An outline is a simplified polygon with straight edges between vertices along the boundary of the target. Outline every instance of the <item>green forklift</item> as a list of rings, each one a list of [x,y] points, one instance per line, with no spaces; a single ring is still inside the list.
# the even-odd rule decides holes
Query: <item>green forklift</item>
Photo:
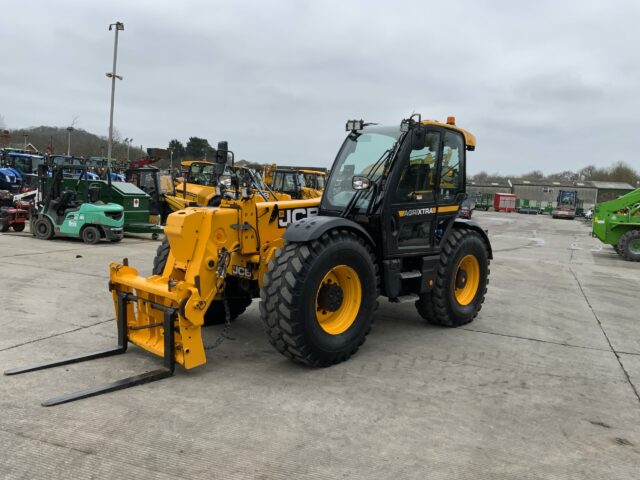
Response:
[[[56,236],[62,236],[82,239],[86,244],[96,244],[103,239],[113,242],[118,242],[123,238],[124,214],[124,208],[120,205],[113,203],[105,203],[99,200],[99,190],[91,187],[84,189],[84,198],[80,198],[78,186],[87,182],[83,180],[84,173],[77,179],[65,179],[65,174],[68,170],[78,168],[70,165],[62,165],[54,167],[42,164],[39,168],[39,182],[38,195],[30,216],[30,225],[32,234],[39,239],[48,240]],[[70,188],[69,181],[75,182],[75,188]]]

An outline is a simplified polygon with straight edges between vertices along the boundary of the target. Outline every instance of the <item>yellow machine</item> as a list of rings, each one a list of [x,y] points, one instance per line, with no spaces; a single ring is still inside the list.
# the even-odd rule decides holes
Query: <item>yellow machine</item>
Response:
[[[475,149],[475,136],[456,126],[452,116],[444,123],[422,120],[417,114],[393,126],[367,125],[360,121],[347,121],[348,135],[335,161],[322,198],[285,201],[264,201],[256,185],[240,184],[232,198],[222,198],[217,208],[191,207],[169,215],[165,230],[167,241],[158,249],[151,277],[144,277],[126,261],[109,265],[110,285],[118,328],[118,347],[82,356],[11,370],[9,375],[122,353],[130,342],[164,359],[161,369],[49,400],[42,405],[55,405],[172,376],[176,362],[189,370],[206,363],[206,349],[200,332],[204,324],[224,322],[227,329],[232,319],[243,312],[253,298],[260,296],[260,314],[272,346],[288,358],[311,366],[325,367],[347,360],[364,342],[372,324],[379,294],[394,302],[414,302],[419,315],[432,324],[454,327],[469,323],[476,317],[484,301],[492,249],[485,231],[472,221],[456,218],[465,195],[466,151]],[[213,172],[220,177],[224,172],[228,152],[219,149]]]
[[[203,206],[218,206],[223,198],[233,198],[232,182],[252,184],[258,193],[258,199],[269,200],[291,200],[290,196],[273,190],[261,180],[257,172],[244,167],[227,166],[221,173],[217,172],[217,163],[204,160],[195,160],[191,161],[183,161],[181,165],[185,175],[175,181],[174,195],[165,195],[165,199],[172,211],[178,211],[188,207]],[[217,152],[229,152],[227,142],[219,142]]]
[[[306,169],[282,168],[278,168],[275,163],[265,166],[263,175],[265,183],[270,186],[277,192],[281,192],[289,195],[294,199],[305,199],[321,197],[326,183],[326,173],[322,171]]]
[[[215,162],[193,160],[181,162],[182,169],[185,173],[183,177],[176,179],[175,183],[174,194],[165,196],[167,202],[173,211],[178,211],[190,206],[209,206],[219,202],[220,192],[216,193],[216,188],[218,185],[218,177],[214,174],[216,166]]]

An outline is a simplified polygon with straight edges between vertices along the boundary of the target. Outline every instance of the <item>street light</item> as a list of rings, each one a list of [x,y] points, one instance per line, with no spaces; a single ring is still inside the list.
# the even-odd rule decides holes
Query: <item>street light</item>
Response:
[[[130,146],[133,141],[133,139],[131,138],[125,138],[125,140],[124,141],[127,147],[127,162],[129,162],[130,158]]]
[[[71,132],[75,129],[71,126],[69,126],[68,128],[67,126],[68,138],[67,155],[70,156],[70,146]]]
[[[173,175],[173,153],[174,149],[173,148],[169,148],[170,154],[170,174]]]
[[[112,148],[113,136],[113,123],[114,101],[116,79],[123,80],[122,76],[116,74],[117,51],[118,43],[118,32],[124,30],[124,24],[121,22],[117,22],[109,25],[109,31],[111,31],[115,25],[115,38],[114,43],[113,66],[112,72],[106,73],[106,76],[111,79],[112,83],[111,92],[111,101],[110,114],[109,131],[107,157],[107,164],[110,172],[111,166]]]

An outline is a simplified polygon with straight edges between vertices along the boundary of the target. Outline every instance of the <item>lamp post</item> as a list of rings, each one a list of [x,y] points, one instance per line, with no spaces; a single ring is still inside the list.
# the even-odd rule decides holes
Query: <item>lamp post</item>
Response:
[[[122,76],[116,74],[117,51],[118,43],[118,32],[124,30],[124,24],[121,22],[117,22],[109,25],[109,32],[115,27],[114,53],[113,54],[113,67],[111,72],[106,74],[107,78],[111,78],[112,83],[111,92],[111,98],[110,115],[109,130],[107,154],[107,163],[109,171],[111,170],[112,145],[113,139],[113,124],[114,102],[116,78],[122,80]]]
[[[68,127],[67,128],[68,136],[67,155],[70,156],[70,146],[71,132],[75,129],[71,126],[70,126]]]
[[[169,148],[170,154],[170,173],[173,177],[173,153],[174,149],[173,148]]]
[[[129,162],[130,158],[130,147],[133,140],[132,138],[125,138],[125,140],[124,140],[127,147],[127,162]]]

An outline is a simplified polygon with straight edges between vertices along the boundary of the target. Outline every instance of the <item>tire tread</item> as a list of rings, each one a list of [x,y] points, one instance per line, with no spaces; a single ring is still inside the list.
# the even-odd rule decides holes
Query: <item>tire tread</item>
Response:
[[[373,263],[376,286],[376,299],[379,294],[380,286],[380,277],[374,253],[366,241],[359,236],[347,230],[340,229],[331,231],[307,243],[287,243],[276,252],[268,267],[260,293],[261,299],[259,309],[270,343],[278,352],[295,361],[316,367],[324,367],[344,361],[353,355],[365,341],[373,323],[373,317],[360,341],[347,351],[330,360],[319,358],[305,342],[305,337],[302,333],[302,325],[296,321],[297,307],[305,302],[301,297],[304,281],[309,270],[323,250],[336,243],[355,241],[365,248]],[[373,308],[377,309],[377,300]]]

